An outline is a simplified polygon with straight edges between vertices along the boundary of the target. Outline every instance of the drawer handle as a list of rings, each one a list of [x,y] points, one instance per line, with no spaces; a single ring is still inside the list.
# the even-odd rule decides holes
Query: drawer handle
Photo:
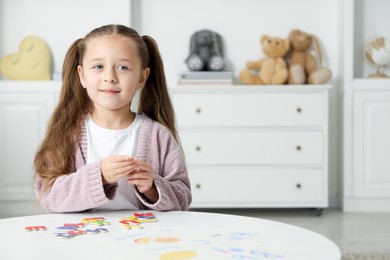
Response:
[[[196,146],[195,149],[195,150],[199,152],[200,150],[201,152],[201,147],[200,146]]]
[[[195,185],[196,189],[201,189],[201,184],[198,183]]]
[[[302,149],[303,148],[299,145],[297,145],[296,148],[297,151],[301,151]]]
[[[301,189],[302,185],[299,183],[297,183],[296,186],[297,189]]]
[[[297,113],[301,113],[302,112],[302,108],[301,107],[297,107],[297,110],[296,108]]]
[[[196,110],[195,110],[197,114],[200,114],[201,113],[201,109],[200,108],[196,108]]]

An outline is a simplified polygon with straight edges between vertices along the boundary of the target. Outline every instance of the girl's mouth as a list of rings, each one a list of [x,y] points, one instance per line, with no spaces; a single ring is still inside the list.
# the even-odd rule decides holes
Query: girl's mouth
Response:
[[[115,94],[120,93],[120,90],[108,89],[103,89],[99,91],[107,94]]]

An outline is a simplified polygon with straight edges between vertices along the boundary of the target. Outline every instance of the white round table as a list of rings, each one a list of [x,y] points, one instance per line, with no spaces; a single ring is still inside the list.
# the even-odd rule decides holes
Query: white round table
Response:
[[[4,260],[13,259],[100,259],[158,259],[162,260],[197,259],[250,259],[327,260],[341,260],[340,250],[333,242],[321,235],[299,227],[268,220],[224,214],[193,212],[179,212],[137,211],[137,213],[153,213],[158,221],[153,223],[146,223],[140,224],[144,229],[130,230],[122,228],[119,219],[133,216],[134,211],[108,211],[103,212],[92,212],[72,214],[50,214],[0,219],[0,259]],[[103,227],[109,231],[96,234],[86,234],[67,239],[56,237],[57,227],[62,226],[66,223],[80,223],[83,218],[102,217],[111,224]],[[26,232],[26,226],[47,226],[46,230]],[[89,224],[83,228],[97,228]]]

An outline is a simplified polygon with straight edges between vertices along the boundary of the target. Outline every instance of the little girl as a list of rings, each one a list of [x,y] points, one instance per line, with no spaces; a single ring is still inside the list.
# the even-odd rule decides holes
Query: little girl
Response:
[[[191,202],[190,184],[183,155],[175,125],[174,111],[169,96],[162,62],[156,42],[149,36],[141,36],[134,30],[122,25],[107,25],[95,29],[84,37],[75,41],[68,50],[64,62],[62,75],[63,81],[59,102],[50,120],[47,133],[35,157],[35,189],[42,207],[48,212],[76,212],[92,209],[118,210],[125,209],[187,210]],[[140,91],[138,113],[131,112],[130,106],[137,91]]]

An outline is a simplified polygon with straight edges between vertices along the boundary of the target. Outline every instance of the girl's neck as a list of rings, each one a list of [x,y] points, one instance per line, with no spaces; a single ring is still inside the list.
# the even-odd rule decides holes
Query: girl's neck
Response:
[[[104,128],[108,129],[117,130],[124,129],[131,125],[135,118],[135,113],[129,110],[123,113],[113,112],[104,111],[99,111],[95,109],[94,110],[91,114],[91,117],[94,122],[98,125]]]

